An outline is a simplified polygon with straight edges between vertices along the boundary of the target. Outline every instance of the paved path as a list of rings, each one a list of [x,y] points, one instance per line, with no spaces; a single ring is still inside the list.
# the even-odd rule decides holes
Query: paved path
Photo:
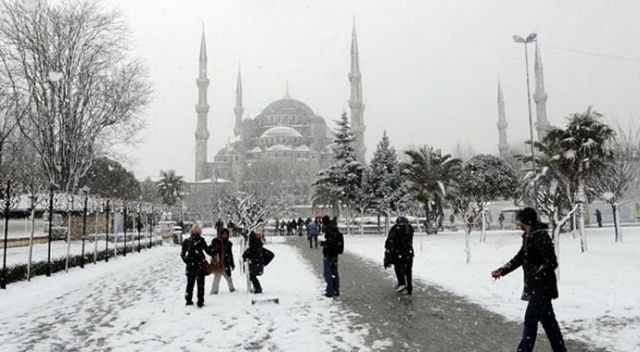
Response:
[[[391,269],[385,272],[383,268],[349,253],[340,256],[339,270],[341,278],[341,296],[339,300],[357,315],[354,319],[360,323],[367,323],[370,327],[368,342],[378,351],[462,351],[469,352],[492,351],[515,351],[522,331],[521,324],[508,322],[503,318],[442,289],[414,280],[413,296],[399,295],[393,291],[394,280]],[[309,249],[307,238],[295,238],[288,242],[300,249],[303,257],[311,262],[318,275],[322,276],[321,249]],[[578,341],[567,341],[568,351],[602,351],[586,346]],[[538,337],[535,351],[550,351],[549,343],[543,334]]]

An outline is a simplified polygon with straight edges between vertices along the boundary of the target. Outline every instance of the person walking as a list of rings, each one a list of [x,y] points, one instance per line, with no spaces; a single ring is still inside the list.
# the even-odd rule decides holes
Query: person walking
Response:
[[[190,231],[190,237],[183,241],[181,252],[181,257],[186,266],[187,285],[185,295],[186,305],[193,305],[193,294],[194,286],[197,281],[197,307],[203,307],[204,303],[205,267],[206,262],[205,251],[208,255],[213,256],[213,252],[208,247],[205,240],[201,237],[202,229],[197,225],[193,225]]]
[[[344,240],[343,235],[328,216],[325,215],[322,219],[323,226],[325,227],[325,240],[320,243],[323,248],[323,272],[326,284],[326,288],[325,297],[340,297],[340,288],[338,266],[338,255],[342,254],[344,249]]]
[[[230,293],[235,291],[231,275],[231,271],[235,269],[232,247],[232,243],[229,239],[229,229],[223,228],[217,236],[211,241],[210,248],[214,254],[212,258],[213,271],[214,277],[210,295],[218,294],[220,281],[221,277],[224,277],[227,283]]]
[[[558,291],[555,270],[558,266],[553,243],[547,232],[547,225],[539,222],[536,211],[532,208],[525,208],[516,213],[516,224],[524,231],[522,245],[517,254],[507,263],[498,269],[492,271],[491,275],[495,280],[506,275],[522,266],[524,274],[524,283],[522,299],[528,302],[525,314],[523,334],[517,350],[521,352],[528,352],[533,351],[537,335],[538,322],[541,323],[554,352],[563,352],[567,351],[560,328],[556,319],[551,300],[558,298]]]
[[[599,228],[602,228],[602,214],[600,210],[598,209],[596,209],[595,214],[597,223]]]
[[[316,221],[309,221],[309,222],[306,228],[307,232],[307,236],[309,241],[310,248],[314,248],[313,243],[317,249],[318,245],[318,235],[319,229],[318,225]]]
[[[224,228],[224,224],[220,218],[219,218],[215,224],[216,234],[219,235],[222,231]]]
[[[396,292],[402,292],[406,290],[407,294],[412,295],[412,267],[414,255],[413,240],[414,229],[406,217],[401,216],[396,219],[396,224],[393,225],[389,232],[385,245],[384,267],[386,268],[393,264],[397,280]]]

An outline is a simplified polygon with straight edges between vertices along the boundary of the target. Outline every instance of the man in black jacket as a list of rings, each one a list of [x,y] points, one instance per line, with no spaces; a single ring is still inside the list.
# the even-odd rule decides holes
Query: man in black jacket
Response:
[[[204,304],[204,296],[205,274],[204,267],[206,259],[205,252],[211,256],[214,254],[207,245],[205,240],[201,236],[202,229],[195,224],[191,229],[191,236],[183,241],[181,253],[181,257],[186,266],[187,285],[185,295],[186,305],[193,305],[193,293],[194,285],[197,280],[197,306],[201,308]]]
[[[325,240],[320,243],[323,248],[323,271],[325,280],[327,284],[325,295],[327,297],[340,297],[340,291],[338,267],[338,255],[343,253],[344,247],[344,242],[343,235],[336,226],[334,226],[329,216],[325,215],[322,219],[323,225],[325,228]]]
[[[406,291],[410,296],[412,293],[412,267],[414,255],[413,242],[413,238],[414,230],[406,217],[401,216],[396,219],[396,223],[391,229],[385,243],[384,267],[386,268],[393,264],[397,279],[396,291],[401,292]]]
[[[526,309],[523,335],[517,351],[522,352],[533,351],[537,334],[538,321],[542,324],[554,352],[562,352],[566,351],[563,337],[556,319],[551,300],[558,297],[557,281],[555,271],[558,265],[553,243],[546,230],[546,225],[539,222],[535,210],[531,208],[526,208],[519,211],[516,216],[517,223],[524,232],[522,246],[513,259],[500,268],[495,270],[490,274],[496,279],[509,273],[521,266],[523,267],[524,277],[524,285],[522,299],[529,302]]]

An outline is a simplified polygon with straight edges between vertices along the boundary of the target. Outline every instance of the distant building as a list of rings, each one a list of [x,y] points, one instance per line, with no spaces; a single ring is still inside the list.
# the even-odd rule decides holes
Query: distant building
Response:
[[[201,39],[199,76],[196,81],[199,93],[198,103],[196,107],[197,116],[196,147],[195,184],[210,183],[218,183],[228,181],[237,186],[241,183],[248,167],[266,162],[299,165],[314,173],[332,163],[333,155],[331,145],[334,138],[324,119],[315,113],[307,104],[291,97],[287,88],[282,99],[276,100],[264,108],[261,113],[252,118],[244,118],[241,71],[237,75],[236,92],[234,139],[216,153],[212,161],[207,160],[207,144],[209,136],[207,90],[209,83],[207,75],[207,56],[204,31]],[[349,101],[352,128],[355,138],[357,155],[360,161],[364,161],[364,109],[355,24],[352,33],[351,56],[351,71],[348,76],[351,86],[351,95]]]

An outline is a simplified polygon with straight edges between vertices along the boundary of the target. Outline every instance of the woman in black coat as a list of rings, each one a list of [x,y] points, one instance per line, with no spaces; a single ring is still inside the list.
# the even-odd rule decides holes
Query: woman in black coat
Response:
[[[398,283],[395,290],[398,292],[406,291],[409,295],[412,294],[412,267],[414,254],[413,245],[413,237],[414,229],[405,217],[398,217],[395,224],[391,229],[385,243],[385,249],[384,266],[386,268],[393,264]]]

